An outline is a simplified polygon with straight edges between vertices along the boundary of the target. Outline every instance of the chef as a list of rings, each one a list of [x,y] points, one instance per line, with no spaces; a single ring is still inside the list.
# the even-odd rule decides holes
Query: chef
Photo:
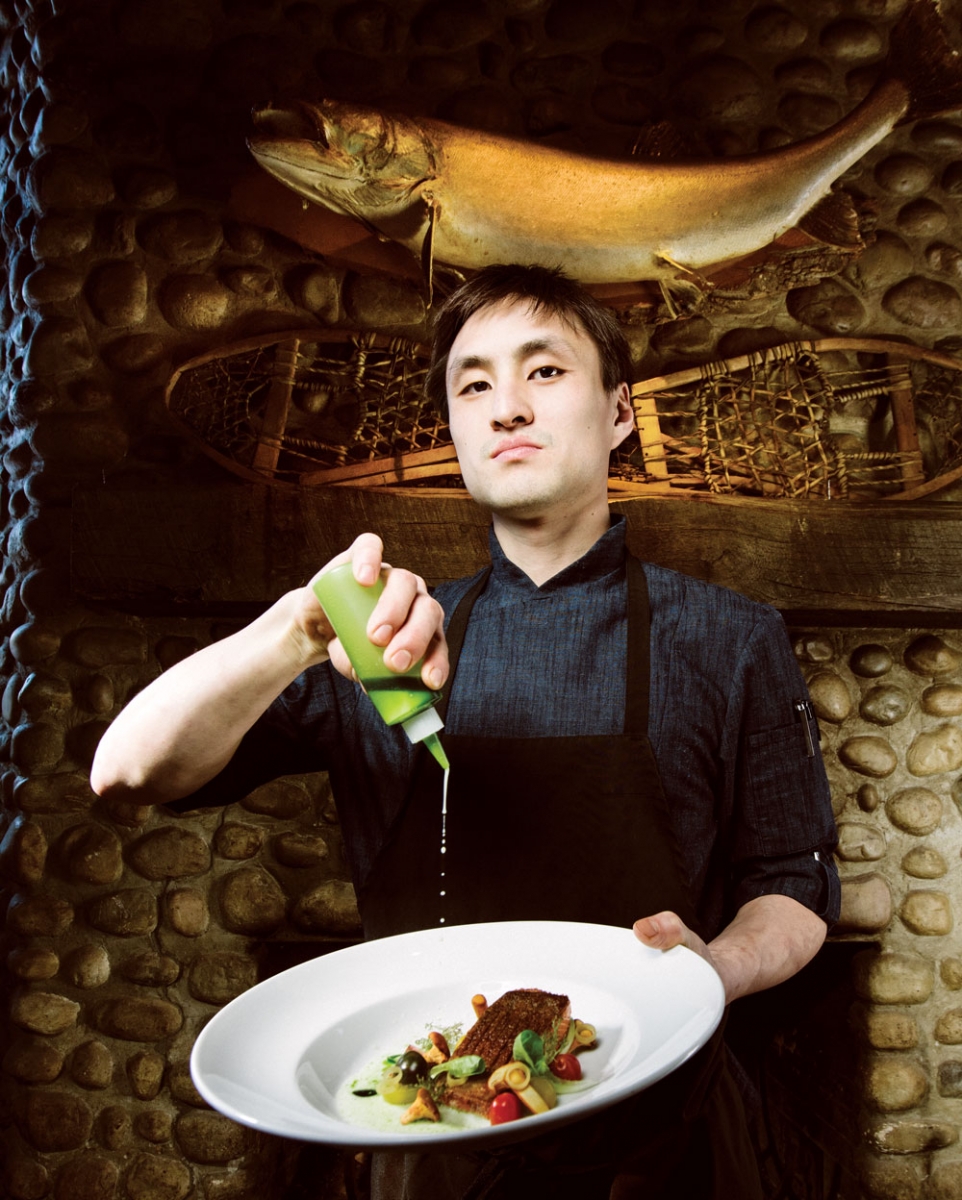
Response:
[[[440,842],[442,770],[428,753],[382,723],[362,692],[310,586],[288,593],[248,627],[177,664],[135,697],[104,735],[92,769],[92,787],[102,795],[182,809],[231,802],[276,775],[327,770],[334,790],[367,937],[450,923],[515,919],[555,919],[632,926],[639,940],[659,950],[685,944],[719,972],[728,1002],[786,980],[814,957],[838,911],[839,887],[831,856],[836,833],[811,705],[778,613],[729,591],[636,560],[626,550],[624,521],[608,512],[609,455],[633,429],[629,348],[613,315],[559,270],[499,265],[483,270],[449,297],[436,317],[428,392],[446,415],[466,487],[491,516],[491,566],[474,577],[429,591],[420,577],[386,563],[380,538],[365,532],[334,563],[350,561],[361,585],[385,577],[385,589],[367,629],[391,670],[403,671],[422,658],[424,683],[443,692],[444,744],[450,763],[444,896],[429,862]],[[634,1100],[553,1138],[534,1138],[521,1153],[377,1155],[371,1187],[383,1200],[512,1199],[523,1191],[565,1198],[752,1200],[761,1194],[741,1099],[720,1031],[692,1060]]]

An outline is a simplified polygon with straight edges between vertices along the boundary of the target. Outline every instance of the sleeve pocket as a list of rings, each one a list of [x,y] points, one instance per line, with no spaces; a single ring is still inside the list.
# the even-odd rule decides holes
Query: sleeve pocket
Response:
[[[741,817],[736,842],[736,857],[782,856],[813,848],[834,836],[828,789],[820,754],[809,755],[801,720],[790,725],[750,735],[747,740]]]

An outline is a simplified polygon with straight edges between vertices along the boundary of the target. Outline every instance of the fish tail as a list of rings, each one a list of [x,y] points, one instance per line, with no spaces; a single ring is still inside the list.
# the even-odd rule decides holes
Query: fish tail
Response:
[[[899,124],[954,111],[962,107],[962,56],[952,46],[936,0],[910,0],[909,5],[891,32],[889,43],[890,48],[885,74],[900,80],[909,91],[908,107]]]

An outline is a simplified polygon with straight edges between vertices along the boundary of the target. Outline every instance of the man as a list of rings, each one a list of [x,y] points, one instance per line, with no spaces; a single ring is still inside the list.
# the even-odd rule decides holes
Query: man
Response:
[[[329,769],[368,937],[448,922],[548,918],[632,925],[639,940],[657,949],[686,944],[716,967],[729,1001],[787,979],[815,955],[838,911],[838,881],[830,861],[835,828],[804,685],[777,613],[732,593],[626,558],[623,520],[610,518],[607,502],[608,457],[633,428],[628,348],[614,317],[562,273],[534,267],[491,267],[457,290],[438,313],[428,392],[445,408],[467,488],[492,513],[492,569],[429,594],[420,578],[383,564],[380,539],[365,533],[333,563],[350,560],[361,584],[386,574],[385,590],[367,629],[390,669],[402,671],[423,656],[422,678],[434,689],[448,681],[444,743],[451,765],[445,897],[425,859],[438,844],[441,772],[432,759],[375,716],[309,587],[290,593],[244,630],[175,666],[136,697],[103,738],[91,776],[96,791],[148,802],[225,803],[277,774]],[[414,1200],[459,1196],[515,1197],[535,1186],[554,1197],[757,1197],[760,1193],[741,1108],[719,1037],[669,1079],[564,1138],[536,1139],[519,1159],[410,1155],[375,1163],[377,1194]],[[478,888],[479,863],[526,885]]]

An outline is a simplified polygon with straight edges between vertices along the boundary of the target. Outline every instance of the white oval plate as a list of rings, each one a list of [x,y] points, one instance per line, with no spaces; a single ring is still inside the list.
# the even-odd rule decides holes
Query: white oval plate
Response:
[[[298,965],[262,982],[225,1006],[200,1033],[191,1056],[191,1074],[200,1093],[212,1107],[245,1126],[292,1138],[368,1149],[409,1148],[427,1143],[486,1146],[543,1133],[617,1102],[653,1084],[687,1060],[708,1040],[721,1019],[725,999],[719,976],[702,958],[681,946],[665,953],[644,947],[629,929],[600,925],[540,921],[463,925],[415,932],[359,944]],[[426,1036],[427,1030],[474,1023],[471,998],[481,992],[492,1002],[511,988],[533,987],[570,996],[572,1015],[597,1027],[598,1046],[581,1054],[586,1088],[561,1095],[558,1106],[548,1113],[503,1125],[461,1129],[442,1122],[400,1126],[402,1109],[370,1097],[376,1128],[357,1120],[358,1101],[349,1096],[351,1085],[375,1062]]]

